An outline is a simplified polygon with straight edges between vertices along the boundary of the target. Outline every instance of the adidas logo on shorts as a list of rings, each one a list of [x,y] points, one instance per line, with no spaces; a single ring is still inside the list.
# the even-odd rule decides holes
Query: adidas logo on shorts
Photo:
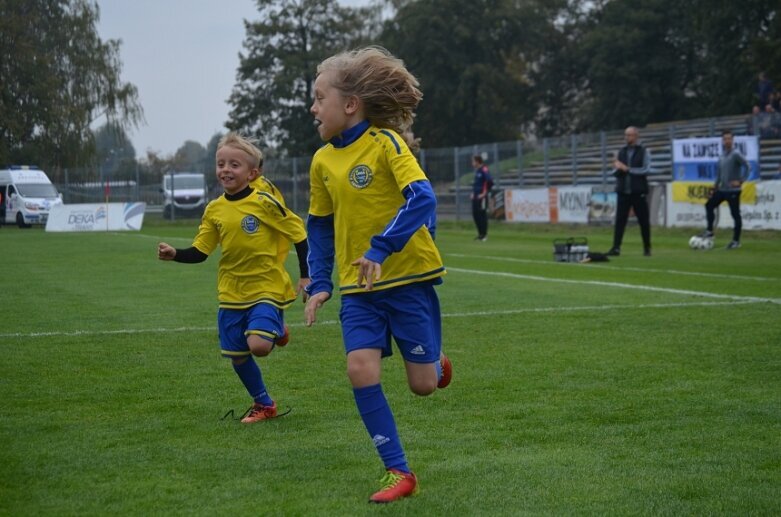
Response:
[[[411,354],[418,355],[425,355],[425,351],[421,345],[419,345],[409,351]]]

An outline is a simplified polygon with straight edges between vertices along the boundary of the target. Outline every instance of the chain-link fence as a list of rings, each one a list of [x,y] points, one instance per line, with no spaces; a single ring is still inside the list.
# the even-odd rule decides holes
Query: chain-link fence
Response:
[[[438,198],[438,216],[447,219],[471,219],[469,195],[474,174],[471,164],[472,156],[478,154],[483,157],[491,172],[497,189],[543,187],[561,185],[601,185],[607,189],[612,182],[612,162],[616,151],[623,145],[623,130],[616,130],[523,141],[500,142],[459,147],[424,149],[417,155],[422,167],[431,181]],[[164,199],[161,187],[162,178],[143,173],[143,168],[131,161],[115,163],[113,167],[89,167],[59,171],[52,179],[62,194],[66,203],[84,203],[110,201],[146,201],[149,211],[161,211]],[[652,182],[663,183],[671,180],[671,143],[673,139],[719,135],[722,129],[729,129],[740,135],[751,131],[744,115],[646,126],[640,129],[640,141],[651,151],[653,172],[650,177]],[[311,157],[269,158],[264,162],[264,174],[280,189],[289,207],[299,214],[306,214],[309,204],[309,171]],[[213,178],[213,171],[207,171],[210,200],[221,193]],[[775,153],[781,154],[781,144],[774,146],[769,143],[759,150],[777,160]]]

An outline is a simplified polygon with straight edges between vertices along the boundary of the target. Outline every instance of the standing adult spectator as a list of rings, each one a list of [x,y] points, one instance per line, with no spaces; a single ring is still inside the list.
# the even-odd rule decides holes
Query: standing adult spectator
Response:
[[[764,72],[760,72],[758,76],[757,89],[758,102],[761,107],[765,106],[771,102],[771,96],[774,90],[773,83],[769,80]]]
[[[474,155],[472,158],[472,165],[475,169],[475,174],[471,196],[473,217],[477,230],[478,234],[475,240],[482,241],[487,241],[488,219],[488,199],[493,183],[489,170],[481,155]]]
[[[714,237],[713,229],[715,217],[715,210],[722,202],[727,201],[734,222],[733,239],[725,248],[730,249],[740,248],[740,240],[742,225],[742,219],[740,211],[740,199],[742,183],[748,179],[750,172],[750,166],[746,160],[733,146],[734,137],[730,129],[722,132],[722,152],[718,164],[718,175],[715,181],[713,191],[705,206],[706,212],[707,230],[701,235],[706,238]]]
[[[614,232],[613,245],[606,255],[619,256],[624,233],[630,210],[633,209],[641,230],[645,256],[651,256],[650,217],[647,199],[648,189],[647,176],[651,170],[651,159],[649,150],[638,143],[639,132],[635,126],[628,126],[624,133],[626,145],[619,150],[614,162],[614,175],[616,179],[617,206]]]

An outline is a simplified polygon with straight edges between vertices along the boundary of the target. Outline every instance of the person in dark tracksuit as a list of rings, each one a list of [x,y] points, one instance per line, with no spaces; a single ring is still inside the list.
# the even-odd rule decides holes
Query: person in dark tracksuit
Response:
[[[740,211],[740,199],[742,183],[748,179],[750,172],[750,166],[746,160],[733,146],[734,137],[731,131],[725,130],[722,134],[722,152],[718,164],[718,175],[715,181],[713,191],[705,206],[706,212],[707,228],[702,237],[713,238],[713,229],[715,218],[715,210],[722,202],[727,201],[734,222],[733,239],[725,248],[730,249],[740,248],[740,239],[742,227],[742,219]]]
[[[620,255],[622,241],[630,210],[633,208],[640,227],[645,256],[651,256],[650,217],[647,199],[648,189],[647,175],[651,172],[651,159],[649,150],[643,146],[637,143],[639,134],[636,127],[631,126],[626,128],[624,135],[627,145],[620,149],[614,161],[614,174],[616,182],[617,203],[613,245],[606,255],[613,256]]]
[[[471,196],[473,217],[477,230],[478,234],[475,240],[482,241],[487,241],[488,219],[488,199],[493,183],[489,170],[481,155],[474,155],[472,158],[472,165],[475,169],[475,175]]]

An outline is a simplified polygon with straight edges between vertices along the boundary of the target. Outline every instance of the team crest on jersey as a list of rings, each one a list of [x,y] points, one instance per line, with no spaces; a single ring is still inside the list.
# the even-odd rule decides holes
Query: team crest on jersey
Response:
[[[361,164],[352,169],[349,174],[349,181],[352,186],[358,189],[363,189],[369,186],[374,178],[371,170],[368,166]]]
[[[254,215],[248,215],[243,218],[241,222],[241,226],[244,231],[249,234],[254,234],[259,230],[260,226],[260,222]]]

